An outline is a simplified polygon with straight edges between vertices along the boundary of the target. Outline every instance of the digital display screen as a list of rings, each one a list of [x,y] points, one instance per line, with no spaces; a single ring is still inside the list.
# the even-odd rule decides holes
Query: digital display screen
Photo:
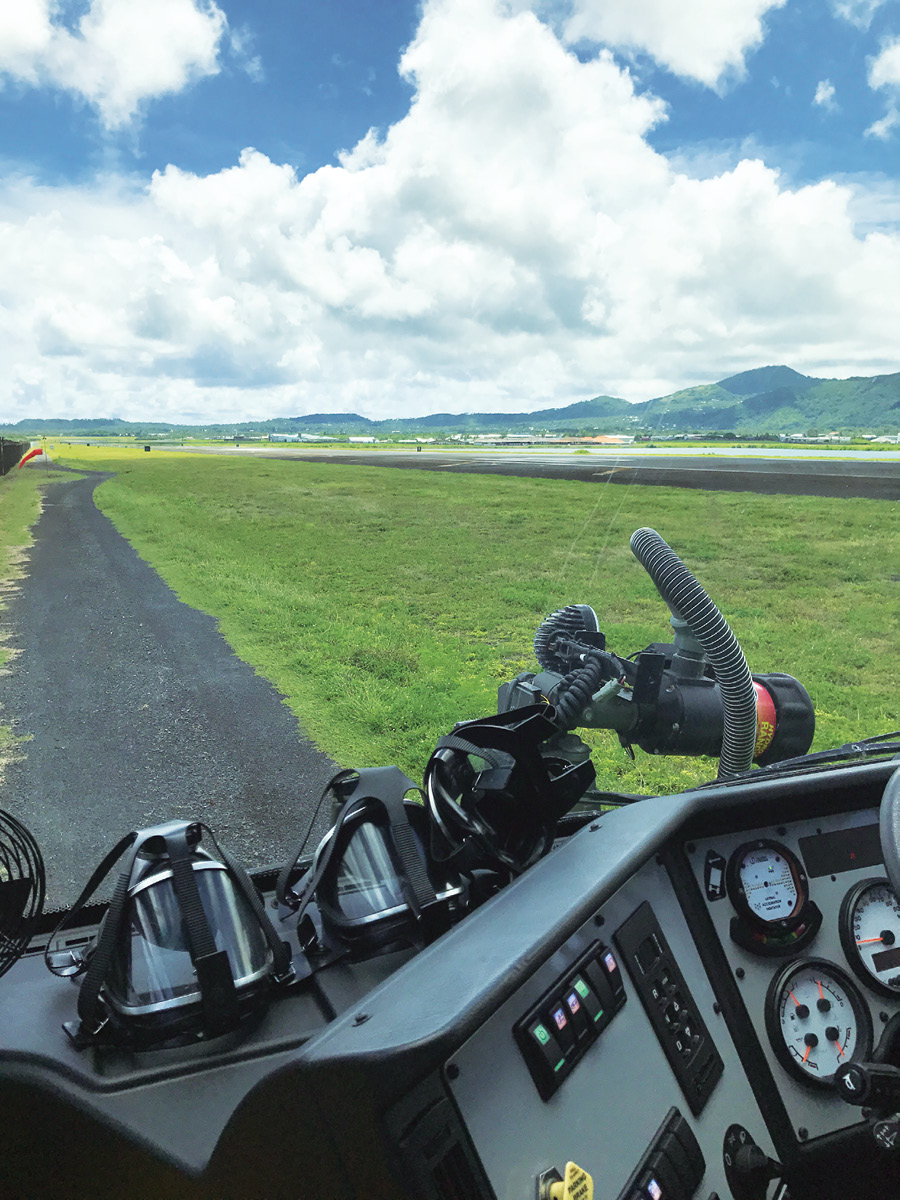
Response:
[[[798,842],[808,877],[814,878],[882,864],[882,855],[878,823],[799,838]]]
[[[900,966],[900,945],[893,948],[875,953],[872,958],[872,964],[876,971],[881,972],[895,967]]]

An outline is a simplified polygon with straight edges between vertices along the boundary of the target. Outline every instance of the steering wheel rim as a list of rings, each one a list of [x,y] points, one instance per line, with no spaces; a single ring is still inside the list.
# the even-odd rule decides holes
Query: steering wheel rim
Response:
[[[884,791],[879,812],[879,829],[884,865],[887,876],[896,895],[900,897],[900,768],[897,768],[890,777]]]

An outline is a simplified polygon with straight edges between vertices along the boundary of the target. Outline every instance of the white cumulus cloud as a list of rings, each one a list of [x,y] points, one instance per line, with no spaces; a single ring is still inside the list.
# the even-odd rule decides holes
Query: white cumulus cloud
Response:
[[[571,12],[564,26],[566,39],[571,43],[584,39],[599,42],[624,51],[644,51],[673,73],[714,87],[731,77],[740,77],[744,72],[746,55],[757,47],[765,36],[763,17],[768,11],[782,7],[786,0],[731,0],[727,3],[711,3],[707,0],[586,0],[572,0]]]
[[[0,410],[9,417],[44,414],[228,420],[317,411],[359,411],[369,416],[538,408],[608,392],[638,400],[775,361],[823,376],[896,369],[896,312],[900,303],[900,236],[869,221],[864,235],[854,223],[852,190],[829,181],[794,189],[756,157],[705,178],[655,152],[647,137],[667,115],[662,101],[642,91],[607,49],[581,62],[537,16],[477,0],[431,0],[400,67],[415,90],[409,112],[382,136],[372,132],[331,165],[304,176],[250,148],[229,168],[205,176],[169,166],[149,180],[105,178],[80,187],[48,187],[23,178],[0,186]]]
[[[829,80],[820,80],[817,85],[813,101],[814,104],[827,110],[832,111],[836,110],[837,106],[835,99],[835,89]]]
[[[886,140],[900,124],[900,36],[883,40],[879,54],[868,61],[868,81],[871,88],[882,91],[888,96],[888,106],[885,115],[866,129],[866,135]]]
[[[835,14],[862,29],[868,29],[877,10],[884,4],[891,0],[832,0],[832,7]]]
[[[227,27],[225,15],[213,0],[154,0],[150,3],[138,3],[133,0],[91,0],[73,31],[60,20],[59,6],[50,0],[16,0],[0,7],[0,76],[33,86],[50,86],[68,91],[94,107],[106,129],[119,129],[134,118],[143,102],[181,90],[196,80],[219,72],[219,48]]]

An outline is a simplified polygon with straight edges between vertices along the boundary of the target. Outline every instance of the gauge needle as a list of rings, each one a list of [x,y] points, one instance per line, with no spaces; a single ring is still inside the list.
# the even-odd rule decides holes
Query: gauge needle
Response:
[[[807,1060],[810,1052],[811,1046],[807,1045],[802,1061],[805,1064]]]
[[[820,999],[824,998],[823,988],[820,980],[816,980],[818,986]]]
[[[789,990],[790,997],[798,1008],[800,1007],[800,1003],[796,999],[792,991]]]
[[[881,942],[883,941],[883,937],[872,937],[874,938],[863,939],[859,939],[856,944],[858,945]]]

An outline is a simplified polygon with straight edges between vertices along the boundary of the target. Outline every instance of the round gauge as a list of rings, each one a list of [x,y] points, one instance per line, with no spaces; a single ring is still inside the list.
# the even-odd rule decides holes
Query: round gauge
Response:
[[[870,987],[881,994],[895,996],[900,995],[900,902],[886,878],[864,880],[853,886],[844,897],[839,916],[839,929],[843,949],[854,972]]]
[[[730,858],[726,872],[726,883],[730,899],[738,914],[751,925],[768,930],[787,930],[800,923],[809,894],[807,878],[798,858],[780,843],[769,840],[758,840],[738,847]]]
[[[766,996],[766,1027],[775,1054],[782,1066],[796,1078],[811,1086],[831,1086],[836,1068],[847,1062],[868,1059],[872,1045],[872,1023],[866,1003],[850,977],[831,963],[820,959],[798,959],[787,965],[773,977]]]

